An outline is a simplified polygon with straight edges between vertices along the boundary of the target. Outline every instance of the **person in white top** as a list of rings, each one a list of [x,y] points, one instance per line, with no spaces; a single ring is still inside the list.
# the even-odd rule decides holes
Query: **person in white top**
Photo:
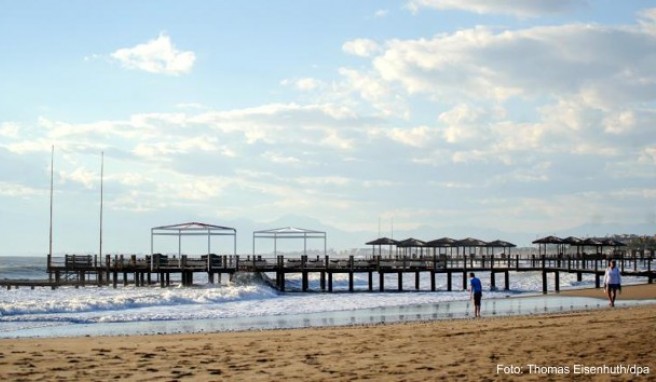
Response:
[[[619,269],[616,266],[616,260],[611,260],[608,268],[606,269],[604,277],[604,288],[609,300],[609,305],[614,308],[614,303],[616,298],[616,294],[619,289],[621,293],[621,277]]]

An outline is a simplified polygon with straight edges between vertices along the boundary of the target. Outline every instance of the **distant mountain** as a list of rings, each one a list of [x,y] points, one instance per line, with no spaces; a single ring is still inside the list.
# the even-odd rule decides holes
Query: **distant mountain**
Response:
[[[614,234],[627,234],[652,235],[656,232],[656,228],[648,224],[623,224],[608,223],[604,224],[586,224],[566,230],[537,232],[532,233],[520,232],[507,232],[495,229],[470,227],[466,226],[450,226],[446,228],[437,228],[426,225],[409,230],[384,231],[379,235],[401,240],[411,237],[426,241],[437,239],[445,236],[457,239],[472,237],[486,241],[499,240],[509,241],[520,247],[532,246],[532,241],[542,236],[553,235],[563,237],[570,236],[591,237],[589,236],[601,237]],[[363,230],[359,231],[346,231],[323,223],[319,220],[306,216],[289,214],[272,221],[258,222],[247,219],[239,219],[220,223],[237,228],[238,232],[238,253],[248,254],[252,252],[252,233],[257,230],[291,227],[322,231],[327,233],[327,248],[338,252],[358,248],[367,248],[366,242],[373,240],[379,237],[377,232]],[[284,243],[286,248],[302,249],[302,244],[296,243]],[[320,248],[323,244],[313,242],[308,244],[308,248]],[[268,248],[266,243],[258,244],[258,248]]]

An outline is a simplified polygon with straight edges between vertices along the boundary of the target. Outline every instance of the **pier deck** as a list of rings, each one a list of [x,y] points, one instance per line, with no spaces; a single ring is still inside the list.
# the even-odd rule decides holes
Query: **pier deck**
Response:
[[[179,275],[183,286],[193,285],[194,274],[207,273],[209,283],[214,283],[215,276],[227,275],[231,277],[240,272],[260,273],[276,288],[284,292],[286,274],[301,274],[301,291],[309,291],[308,274],[320,273],[320,291],[333,292],[333,274],[349,274],[349,291],[354,291],[354,274],[368,274],[368,291],[374,291],[374,275],[378,274],[378,291],[403,290],[403,279],[406,274],[415,275],[415,289],[420,290],[420,273],[430,273],[430,290],[436,291],[436,278],[446,276],[447,290],[453,290],[453,274],[458,275],[462,282],[462,290],[467,288],[467,272],[490,273],[491,288],[496,288],[496,275],[503,274],[504,289],[509,289],[510,272],[542,272],[543,292],[547,294],[549,274],[553,273],[555,291],[560,291],[560,273],[575,273],[580,281],[583,274],[594,274],[596,287],[600,286],[607,260],[604,256],[562,256],[540,255],[504,257],[496,256],[470,256],[448,257],[444,255],[420,256],[371,256],[364,258],[299,257],[289,258],[282,256],[271,258],[259,256],[204,255],[199,257],[191,257],[183,255],[178,257],[157,254],[150,256],[106,256],[102,259],[95,255],[69,255],[47,259],[48,280],[0,280],[0,286],[10,287],[57,287],[67,285],[83,286],[88,285],[112,286],[133,284],[137,286],[158,285],[165,287],[171,284],[171,274]],[[653,253],[647,256],[614,257],[623,275],[645,277],[650,284],[656,277]],[[397,274],[398,283],[395,289],[385,288],[386,274]],[[275,280],[270,280],[266,274],[275,274]]]

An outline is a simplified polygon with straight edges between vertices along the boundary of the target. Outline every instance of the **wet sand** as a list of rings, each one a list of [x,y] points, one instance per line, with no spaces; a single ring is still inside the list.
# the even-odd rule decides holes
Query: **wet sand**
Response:
[[[366,380],[377,381],[490,380],[569,380],[575,377],[579,380],[635,380],[637,372],[646,373],[637,380],[656,381],[656,284],[624,287],[618,301],[629,299],[654,299],[654,304],[624,308],[620,307],[559,314],[486,318],[357,327],[258,331],[230,333],[0,340],[0,381],[78,380],[91,381],[125,380],[152,381],[182,380],[197,381],[339,381]],[[566,291],[560,294],[605,298],[601,289]],[[602,372],[598,374],[580,374],[587,371]]]

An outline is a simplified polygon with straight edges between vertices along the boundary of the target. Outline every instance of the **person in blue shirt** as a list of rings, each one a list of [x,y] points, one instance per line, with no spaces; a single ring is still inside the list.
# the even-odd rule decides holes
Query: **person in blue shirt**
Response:
[[[474,312],[476,318],[480,318],[480,310],[482,294],[482,285],[480,279],[476,278],[474,272],[469,272],[470,280],[470,298],[473,298],[474,302]]]
[[[611,260],[608,267],[605,272],[604,279],[604,288],[608,296],[610,306],[613,307],[618,289],[621,293],[621,274],[619,270],[616,266],[616,260]]]

